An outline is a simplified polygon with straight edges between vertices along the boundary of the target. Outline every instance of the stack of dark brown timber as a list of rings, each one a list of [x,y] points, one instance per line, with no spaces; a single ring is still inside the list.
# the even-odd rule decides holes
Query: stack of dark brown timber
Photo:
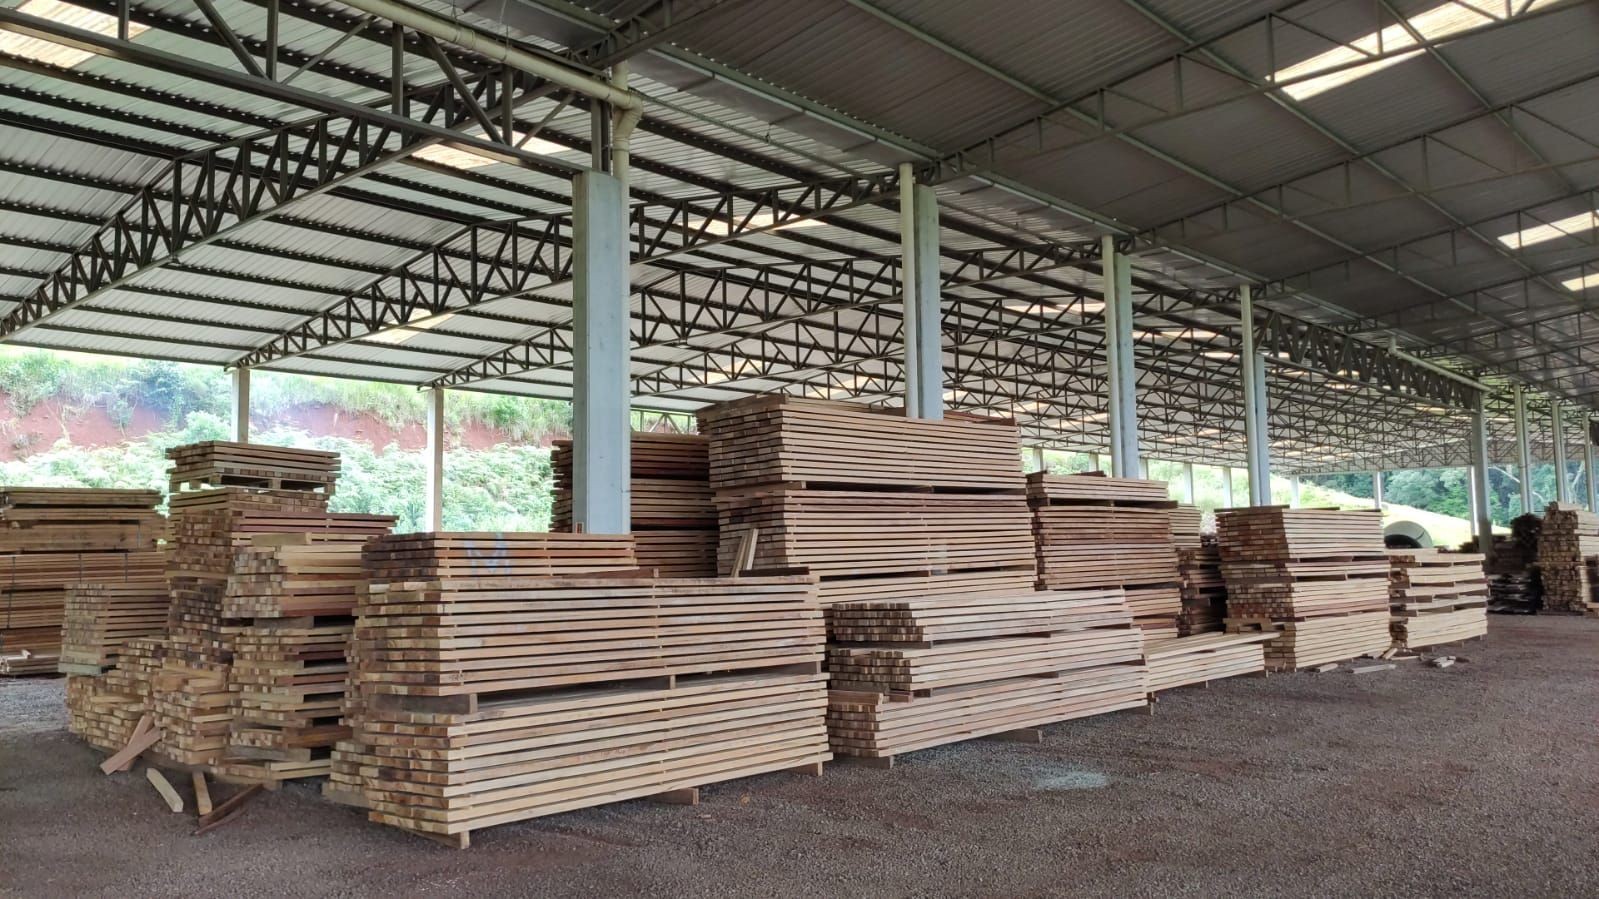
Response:
[[[1039,588],[1045,590],[1123,587],[1135,620],[1152,640],[1177,637],[1181,602],[1177,554],[1171,513],[1178,506],[1169,499],[1167,483],[1160,481],[1107,477],[1096,473],[1060,476],[1039,472],[1027,476],[1037,550]]]
[[[1484,570],[1484,558],[1481,554],[1447,553],[1429,549],[1389,549],[1390,575],[1391,629],[1395,647],[1414,649],[1486,636],[1488,586]]]
[[[710,480],[719,514],[719,571],[734,572],[747,539],[754,536],[752,556],[744,570],[806,569],[820,578],[822,603],[958,593],[1020,592],[1032,589],[1034,553],[1015,423],[955,416],[926,421],[852,404],[781,397],[755,397],[707,408],[699,413],[699,430],[709,438]]]
[[[255,444],[219,441],[206,441],[172,448],[165,455],[173,463],[168,476],[174,493],[184,489],[203,487],[239,486],[303,492],[333,493],[340,468],[338,453]]]
[[[1544,611],[1569,614],[1599,614],[1599,603],[1594,602],[1593,585],[1589,577],[1588,558],[1599,553],[1599,517],[1580,506],[1558,502],[1549,504],[1545,512],[1537,546],[1537,563],[1542,586]]]
[[[448,554],[463,541],[446,534],[379,540],[368,550],[369,586],[359,605],[353,655],[358,689],[351,713],[355,734],[340,746],[329,792],[368,808],[370,819],[464,846],[475,829],[621,800],[689,792],[705,784],[797,767],[815,774],[829,757],[825,727],[826,681],[820,670],[825,629],[812,578],[664,579],[638,577],[626,539],[580,534],[504,535],[506,560],[481,551],[472,556]],[[523,571],[534,551],[541,555],[543,572]],[[431,547],[437,558],[417,558],[415,545]]]
[[[947,743],[1145,705],[1142,634],[1132,620],[1120,588],[844,603],[830,607],[828,665],[832,680],[828,714],[829,731],[834,753],[889,763],[899,754]]]
[[[1226,613],[1227,585],[1221,571],[1220,550],[1214,535],[1204,535],[1199,546],[1178,548],[1178,563],[1182,606],[1178,620],[1179,635],[1185,637],[1203,633],[1221,631]]]
[[[1277,506],[1229,510],[1218,513],[1218,540],[1227,592],[1227,627],[1230,632],[1265,631],[1279,635],[1266,645],[1266,665],[1271,670],[1294,670],[1381,653],[1389,648],[1388,570],[1379,512],[1324,509],[1293,509]]]
[[[100,489],[0,487],[0,675],[52,674],[58,670],[68,589],[76,584],[131,584],[159,578],[161,562],[155,544],[162,531],[162,517],[154,509],[160,498],[156,491]]]
[[[667,577],[707,577],[716,575],[717,515],[709,483],[708,439],[699,435],[633,432],[631,442],[630,516],[638,565]],[[555,488],[552,530],[563,533],[572,531],[572,441],[556,440],[552,454]]]

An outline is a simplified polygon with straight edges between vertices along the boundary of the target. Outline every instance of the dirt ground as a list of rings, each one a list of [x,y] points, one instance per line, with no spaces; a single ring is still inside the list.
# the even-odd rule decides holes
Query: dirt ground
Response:
[[[138,770],[106,778],[94,768],[100,757],[66,734],[59,679],[0,683],[0,896],[712,895],[1469,896],[1599,896],[1599,620],[1498,618],[1487,641],[1458,651],[1467,660],[1444,671],[1409,663],[1387,672],[1282,675],[1239,679],[1165,695],[1153,715],[1130,712],[1049,727],[1044,745],[974,742],[915,754],[891,771],[832,764],[821,779],[781,773],[709,788],[699,808],[633,802],[480,831],[469,851],[457,852],[374,824],[298,785],[258,799],[239,820],[195,838],[190,817],[169,813]]]

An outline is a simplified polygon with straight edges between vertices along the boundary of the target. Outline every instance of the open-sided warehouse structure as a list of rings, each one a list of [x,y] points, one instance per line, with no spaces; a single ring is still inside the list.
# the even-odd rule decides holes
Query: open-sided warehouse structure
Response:
[[[1550,456],[1589,452],[1585,424],[1595,385],[1589,328],[1596,166],[1591,5],[1557,0],[1212,3],[1158,0],[997,9],[976,23],[963,3],[664,0],[647,3],[210,0],[150,2],[7,0],[0,10],[1,339],[11,343],[203,362],[249,370],[283,370],[576,400],[579,436],[616,435],[622,405],[682,410],[753,393],[777,392],[1014,414],[1035,445],[1111,450],[1121,471],[1146,455],[1306,472],[1519,460],[1515,408],[1554,409]]]

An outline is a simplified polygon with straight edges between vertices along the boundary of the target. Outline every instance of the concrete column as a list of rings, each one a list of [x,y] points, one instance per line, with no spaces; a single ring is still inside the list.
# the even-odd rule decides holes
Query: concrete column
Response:
[[[1047,471],[1044,448],[1038,446],[1030,447],[1030,453],[1032,465],[1034,471]]]
[[[1383,475],[1381,470],[1375,470],[1371,472],[1373,484],[1373,496],[1374,508],[1381,511],[1384,503]]]
[[[1480,552],[1492,555],[1492,529],[1488,475],[1489,455],[1486,397],[1479,391],[1472,417],[1471,446],[1472,465],[1470,471],[1471,492],[1474,498],[1473,514],[1474,528]]]
[[[573,520],[576,527],[589,533],[624,534],[630,531],[630,330],[626,186],[619,179],[596,172],[584,172],[573,180],[573,423],[574,427]]]
[[[1301,482],[1299,474],[1292,474],[1290,477],[1290,486],[1291,490],[1290,501],[1290,506],[1297,509],[1301,504]]]
[[[1235,471],[1230,467],[1222,467],[1221,469],[1224,492],[1224,507],[1229,508],[1235,508],[1233,475]]]
[[[1567,467],[1567,456],[1562,403],[1557,397],[1550,397],[1553,458],[1556,479],[1556,502],[1567,503],[1571,501]]]
[[[1197,489],[1193,462],[1185,462],[1183,469],[1184,477],[1186,488],[1186,502],[1190,505],[1197,505]]]
[[[1584,467],[1585,481],[1587,488],[1587,504],[1590,511],[1599,512],[1599,483],[1595,477],[1595,466],[1596,458],[1595,449],[1591,435],[1591,420],[1585,415],[1581,421],[1581,437],[1584,450]]]
[[[1250,505],[1271,505],[1271,497],[1267,403],[1263,357],[1257,352],[1253,327],[1252,291],[1250,285],[1242,285],[1239,296],[1241,348],[1239,358],[1239,368],[1242,381],[1247,465]]]
[[[915,184],[912,166],[907,163],[900,166],[900,210],[901,228],[905,396],[907,416],[928,419],[941,419],[943,414],[943,385],[938,214],[936,194],[933,187]]]
[[[1136,401],[1136,364],[1132,335],[1134,319],[1131,300],[1131,271],[1129,261],[1116,251],[1114,237],[1105,236],[1102,245],[1102,272],[1107,370],[1107,382],[1112,475],[1120,477],[1136,477],[1139,470],[1139,455]]]
[[[1514,407],[1513,411],[1517,445],[1517,475],[1520,487],[1521,503],[1521,514],[1530,514],[1533,510],[1533,496],[1531,476],[1531,458],[1526,406],[1523,389],[1518,385],[1513,391]]]
[[[423,527],[429,531],[439,531],[443,529],[442,509],[444,480],[445,418],[445,392],[443,388],[434,387],[427,391],[427,410],[425,419],[426,437],[426,454]]]
[[[1138,463],[1139,477],[1146,480],[1150,478],[1149,467],[1149,460],[1141,458]]]
[[[250,386],[251,370],[244,367],[236,367],[231,372],[231,422],[234,442],[248,443],[250,431]]]

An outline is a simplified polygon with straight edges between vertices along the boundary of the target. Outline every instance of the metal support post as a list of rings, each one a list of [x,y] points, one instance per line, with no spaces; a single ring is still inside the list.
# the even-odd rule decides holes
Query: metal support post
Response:
[[[1569,478],[1567,467],[1566,436],[1564,427],[1562,402],[1558,398],[1550,397],[1553,458],[1556,480],[1556,502],[1567,503],[1571,501]]]
[[[1472,417],[1471,445],[1472,463],[1470,471],[1471,492],[1475,500],[1473,508],[1474,528],[1479,552],[1492,556],[1492,526],[1488,475],[1489,461],[1489,443],[1485,394],[1479,392]]]
[[[943,365],[941,333],[940,260],[937,199],[933,187],[915,184],[912,166],[907,163],[900,166],[900,215],[901,233],[905,391],[906,414],[916,418],[939,419],[943,417]]]
[[[1290,476],[1290,506],[1297,509],[1301,504],[1301,480],[1299,474],[1294,474]]]
[[[1267,401],[1263,358],[1256,351],[1251,286],[1243,285],[1239,292],[1241,348],[1239,358],[1239,370],[1242,377],[1247,466],[1250,505],[1262,506],[1271,504],[1268,420],[1266,413]]]
[[[624,534],[630,531],[630,329],[626,185],[616,177],[596,172],[585,172],[573,180],[573,421],[574,427],[573,524],[588,533]]]
[[[1590,511],[1599,512],[1599,483],[1595,477],[1595,463],[1596,459],[1595,448],[1591,434],[1591,420],[1585,415],[1581,422],[1581,437],[1584,450],[1584,471],[1587,490],[1587,504]]]
[[[250,389],[251,369],[244,367],[237,367],[231,371],[231,422],[234,442],[248,443],[250,438]]]
[[[1373,503],[1376,510],[1381,511],[1384,503],[1383,474],[1381,470],[1373,470],[1371,474],[1373,486]]]
[[[1103,288],[1108,401],[1112,476],[1137,477],[1139,456],[1136,402],[1136,361],[1132,335],[1134,318],[1131,299],[1131,271],[1129,261],[1116,251],[1114,238],[1108,235],[1103,239],[1101,264]]]
[[[445,432],[445,389],[436,387],[427,390],[427,410],[425,419],[426,441],[426,454],[423,528],[429,531],[441,531],[443,527],[442,507],[443,503]]]
[[[1530,514],[1533,510],[1533,499],[1530,444],[1525,397],[1522,387],[1516,386],[1513,392],[1513,410],[1517,447],[1517,475],[1519,483],[1521,500],[1521,514]]]
[[[1224,508],[1235,508],[1234,495],[1234,470],[1228,466],[1221,469],[1224,492]]]
[[[1193,462],[1185,462],[1183,467],[1186,490],[1186,502],[1190,505],[1197,505],[1197,489],[1194,466]]]

